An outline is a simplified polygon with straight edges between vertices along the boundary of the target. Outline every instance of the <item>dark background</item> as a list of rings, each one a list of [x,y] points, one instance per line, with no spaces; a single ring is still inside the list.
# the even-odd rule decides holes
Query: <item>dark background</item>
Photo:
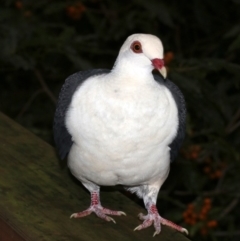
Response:
[[[171,172],[159,195],[158,206],[161,215],[182,225],[190,230],[191,240],[240,240],[240,210],[239,206],[240,190],[240,81],[240,0],[189,0],[173,1],[148,0],[118,1],[108,0],[68,1],[64,0],[18,1],[6,0],[0,2],[0,110],[48,142],[53,144],[52,131],[52,122],[57,96],[65,78],[76,71],[92,68],[112,68],[119,49],[128,35],[135,33],[151,33],[161,38],[165,48],[165,61],[167,65],[169,78],[179,86],[185,95],[188,111],[186,140],[177,161],[173,163]]]

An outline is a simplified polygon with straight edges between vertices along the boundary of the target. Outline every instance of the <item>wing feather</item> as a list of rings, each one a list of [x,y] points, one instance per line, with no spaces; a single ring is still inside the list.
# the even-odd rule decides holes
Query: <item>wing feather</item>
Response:
[[[164,80],[161,76],[157,75],[154,75],[154,78],[159,84],[164,85],[168,88],[172,95],[174,99],[178,109],[178,128],[177,133],[175,137],[172,142],[169,146],[171,148],[170,153],[170,157],[171,161],[175,161],[174,160],[177,156],[180,148],[183,142],[185,136],[186,120],[186,109],[185,100],[183,95],[181,91],[174,83],[167,79]]]
[[[70,76],[66,79],[64,84],[61,89],[59,96],[55,113],[54,117],[53,128],[54,139],[56,147],[57,150],[59,155],[62,160],[67,156],[70,150],[73,143],[72,138],[66,127],[65,122],[66,113],[71,102],[72,98],[73,95],[77,88],[81,88],[80,87],[84,81],[85,81],[90,77],[103,74],[106,74],[110,72],[110,70],[104,69],[92,69],[94,70],[81,71],[74,74]]]

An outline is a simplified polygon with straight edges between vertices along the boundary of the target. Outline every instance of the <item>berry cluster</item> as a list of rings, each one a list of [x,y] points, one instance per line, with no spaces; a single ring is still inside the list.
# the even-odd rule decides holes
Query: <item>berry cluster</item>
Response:
[[[213,161],[210,157],[209,157],[205,159],[204,162],[203,172],[211,179],[218,179],[222,177],[225,167],[226,169],[226,164],[224,162],[218,163],[214,166],[212,165]]]
[[[164,61],[165,65],[169,65],[170,63],[174,58],[174,53],[170,51],[169,51],[165,53],[164,56]]]
[[[182,150],[182,153],[185,158],[189,160],[196,160],[199,156],[202,150],[202,147],[200,145],[194,144],[192,145],[191,145],[186,149],[188,150]]]
[[[24,7],[23,2],[21,0],[17,0],[16,2],[15,0],[14,6],[15,4],[15,8],[22,11],[24,17],[28,18],[32,16],[33,15],[31,11],[30,10],[26,10]]]
[[[210,219],[209,218],[209,211],[211,210],[212,206],[212,202],[210,198],[205,198],[203,201],[201,208],[199,209],[193,204],[192,203],[188,205],[186,210],[185,210],[183,214],[183,218],[185,223],[192,226],[199,222],[202,224],[200,229],[200,233],[203,235],[207,235],[210,229],[217,227],[218,224],[216,220]]]
[[[23,4],[22,1],[18,0],[16,1],[15,2],[15,7],[18,9],[22,9],[23,8]]]
[[[73,5],[68,6],[66,9],[67,16],[73,20],[79,20],[82,16],[82,14],[86,11],[86,7],[80,2],[78,2]]]

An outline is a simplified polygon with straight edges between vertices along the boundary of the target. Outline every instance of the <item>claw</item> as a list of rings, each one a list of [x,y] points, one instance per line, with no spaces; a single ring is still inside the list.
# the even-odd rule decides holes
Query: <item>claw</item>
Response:
[[[108,216],[106,216],[105,220],[108,221],[112,221],[115,225],[116,223],[116,221],[112,218]]]
[[[182,228],[181,232],[185,233],[187,236],[189,234],[188,230],[184,228]]]
[[[72,218],[76,218],[78,216],[76,215],[78,214],[74,213],[70,216],[70,220]]]
[[[142,228],[142,225],[137,226],[134,230],[134,231],[139,230],[143,229]]]
[[[77,213],[73,213],[70,217],[70,219],[73,218],[77,218],[84,217],[92,213],[93,212],[89,209],[86,210],[82,212]]]
[[[157,236],[160,232],[160,230],[156,230],[153,235],[154,238],[156,234]]]
[[[153,220],[149,220],[151,219],[147,220],[146,220],[141,224],[134,229],[134,231],[143,229],[148,227],[152,225]]]
[[[122,215],[127,216],[125,212],[119,211],[119,215]]]

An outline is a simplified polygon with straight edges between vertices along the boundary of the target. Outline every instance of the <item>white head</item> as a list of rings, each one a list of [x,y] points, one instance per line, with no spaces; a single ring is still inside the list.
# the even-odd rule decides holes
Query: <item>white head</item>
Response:
[[[144,69],[150,72],[154,69],[157,69],[162,75],[165,79],[167,74],[166,69],[164,66],[163,55],[163,46],[161,40],[157,37],[153,35],[147,34],[133,34],[126,39],[119,52],[119,54],[115,64],[116,69],[124,63],[124,67],[126,70],[126,66],[130,66],[130,68],[134,68],[137,70]]]

